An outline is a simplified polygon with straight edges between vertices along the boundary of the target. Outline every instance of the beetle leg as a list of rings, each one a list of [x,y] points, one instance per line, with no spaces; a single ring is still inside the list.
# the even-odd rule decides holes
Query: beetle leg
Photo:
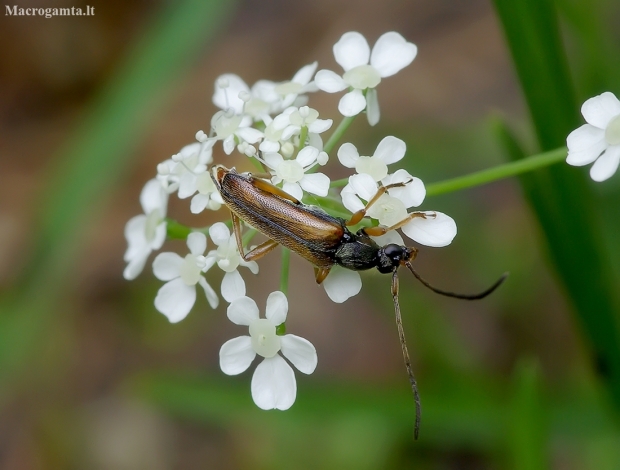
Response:
[[[265,255],[270,252],[274,249],[279,245],[276,241],[269,239],[256,247],[246,254],[242,254],[243,259],[246,261],[253,261],[261,258]]]
[[[252,178],[252,184],[259,189],[294,203],[295,204],[300,204],[301,202],[297,199],[288,193],[283,190],[264,180],[257,178]]]
[[[331,269],[331,267],[322,267],[320,268],[316,267],[314,268],[315,272],[315,276],[316,282],[317,284],[321,284],[325,279],[329,273]]]
[[[425,218],[427,215],[423,212],[413,212],[406,217],[406,218],[395,224],[389,227],[375,226],[377,227],[366,227],[362,229],[364,233],[370,236],[380,236],[390,231],[395,230],[403,226],[407,223],[413,219],[418,217]]]
[[[231,211],[233,226],[233,230],[237,243],[239,253],[244,261],[251,261],[259,259],[277,247],[278,243],[270,238],[247,253],[244,252],[241,233],[241,219]]]
[[[398,187],[402,187],[409,183],[411,181],[395,183],[384,186],[379,187],[377,191],[373,197],[369,200],[364,208],[360,210],[353,214],[350,220],[346,222],[346,226],[350,226],[355,225],[361,221],[365,217],[368,210],[371,206],[377,202],[382,195],[386,193],[387,190]]]

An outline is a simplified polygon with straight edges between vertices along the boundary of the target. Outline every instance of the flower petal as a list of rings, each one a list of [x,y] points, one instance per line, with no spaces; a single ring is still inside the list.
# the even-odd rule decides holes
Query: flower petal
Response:
[[[212,309],[216,309],[219,304],[219,299],[214,289],[209,285],[204,277],[200,276],[198,283],[203,289],[205,293],[208,302]]]
[[[245,296],[246,290],[244,281],[239,272],[235,269],[234,271],[230,272],[226,272],[223,278],[221,285],[221,293],[223,298],[229,303],[241,297]]]
[[[377,157],[384,161],[387,164],[392,164],[402,159],[406,152],[406,145],[404,141],[393,136],[387,136],[382,139],[372,157]]]
[[[184,261],[182,257],[175,253],[168,252],[158,254],[153,263],[153,271],[156,278],[163,281],[169,281],[180,276],[180,268]]]
[[[380,119],[380,109],[379,105],[377,92],[376,88],[369,88],[366,93],[367,109],[367,118],[369,125],[373,126],[377,124]]]
[[[402,232],[415,241],[426,246],[436,247],[440,247],[449,245],[457,233],[457,229],[455,221],[450,217],[440,212],[430,211],[426,211],[427,218],[418,217],[414,218],[402,227]]]
[[[291,407],[295,400],[296,396],[296,383],[293,370],[280,355],[276,355],[270,358],[265,358],[257,367],[254,373],[251,383],[252,398],[258,407],[265,410],[272,409],[276,409],[285,410]]]
[[[617,171],[620,161],[620,145],[616,145],[608,148],[606,152],[597,159],[590,171],[590,175],[593,180],[599,182],[603,181],[609,178]]]
[[[305,168],[311,165],[316,162],[319,152],[318,148],[307,146],[300,150],[296,158],[296,160],[301,166]]]
[[[366,106],[366,100],[361,90],[356,89],[344,95],[339,102],[338,109],[340,113],[344,116],[354,116],[358,114],[363,111]]]
[[[219,351],[220,363],[220,367],[223,372],[228,375],[237,375],[247,370],[256,355],[252,347],[250,336],[242,336],[232,339],[223,344]]]
[[[612,92],[606,92],[589,99],[582,105],[581,112],[587,122],[592,125],[602,129],[605,129],[612,118],[620,114],[620,102]]]
[[[400,235],[395,229],[384,234],[379,236],[375,236],[371,237],[375,242],[381,246],[384,246],[389,244],[404,245],[404,241]]]
[[[195,303],[196,295],[196,291],[195,286],[188,286],[181,278],[177,278],[168,282],[161,287],[158,292],[154,303],[157,310],[166,315],[171,323],[177,323],[185,318]]]
[[[133,258],[129,260],[128,264],[125,268],[123,272],[123,277],[127,280],[132,280],[136,278],[142,271],[151,252],[149,248],[145,247],[133,253]]]
[[[315,121],[308,125],[308,132],[318,134],[326,131],[332,127],[333,121],[332,119],[316,119]]]
[[[147,248],[149,253],[151,251],[148,247],[148,243],[145,236],[145,232],[147,220],[147,215],[141,214],[131,218],[125,226],[124,233],[126,239],[128,243],[128,247],[124,254],[124,260],[128,262],[132,260],[138,253],[142,253]]]
[[[168,195],[160,182],[156,179],[152,179],[146,183],[140,195],[140,202],[145,214],[148,214],[154,210],[159,209],[161,218],[165,217],[167,207]]]
[[[228,307],[227,312],[228,317],[234,324],[248,326],[254,321],[259,319],[259,310],[255,301],[248,297],[242,296],[232,301]]]
[[[313,75],[318,65],[317,61],[313,62],[313,63],[303,66],[294,76],[291,81],[297,83],[304,85],[308,84],[312,78]]]
[[[226,225],[222,222],[218,222],[214,224],[209,228],[209,234],[215,244],[218,246],[228,243],[230,236],[230,231]]]
[[[373,48],[370,60],[370,65],[377,69],[382,77],[387,77],[396,73],[411,63],[415,58],[417,54],[417,45],[406,41],[399,33],[393,32],[389,32],[382,35],[377,41]]]
[[[209,196],[201,194],[196,194],[192,199],[190,205],[190,211],[194,214],[198,214],[202,212],[207,206],[210,200]]]
[[[348,86],[341,76],[332,71],[328,70],[321,70],[316,73],[315,79],[315,83],[319,89],[328,93],[335,93],[344,90]]]
[[[364,173],[360,173],[349,177],[349,184],[351,187],[360,198],[368,202],[377,192],[378,188],[377,184],[372,176],[368,174]]]
[[[284,182],[282,188],[283,190],[295,198],[299,200],[303,199],[303,192],[299,184],[297,183],[292,183]]]
[[[277,326],[285,322],[286,320],[288,309],[288,300],[285,294],[280,291],[274,291],[268,297],[266,307],[266,318],[270,320],[273,324]]]
[[[349,143],[344,143],[339,147],[337,154],[339,160],[342,165],[348,168],[355,168],[357,161],[360,157],[358,152],[356,148],[353,144]]]
[[[388,192],[390,195],[399,199],[404,203],[407,208],[419,206],[423,201],[426,194],[426,190],[423,182],[418,178],[411,176],[405,169],[399,169],[393,174],[387,176],[381,181],[384,186],[391,184],[402,182],[403,183],[408,183],[402,187],[398,187],[389,189]]]
[[[315,347],[307,340],[298,336],[290,334],[288,334],[281,337],[281,349],[282,353],[297,369],[306,374],[311,374],[316,368],[318,360]]]
[[[341,197],[344,207],[352,213],[356,213],[356,212],[365,208],[365,204],[361,201],[357,195],[353,190],[350,185],[346,185],[343,189],[341,193]]]
[[[580,127],[569,134],[567,138],[568,155],[566,160],[568,164],[575,166],[580,166],[588,164],[596,160],[607,147],[607,143],[605,139],[605,131],[589,124],[585,124]]]
[[[333,47],[334,56],[337,63],[342,66],[345,71],[347,71],[355,67],[368,64],[370,56],[370,48],[364,36],[357,32],[346,32]]]
[[[239,96],[239,92],[250,92],[249,88],[245,82],[238,76],[234,74],[223,74],[218,77],[215,83],[215,87],[214,94],[212,98],[214,104],[222,110],[233,109],[236,114],[242,114],[245,103]],[[223,88],[218,85],[219,81],[224,81],[228,82],[228,87]]]
[[[193,255],[201,255],[205,252],[207,245],[207,241],[206,237],[203,233],[199,232],[193,232],[188,235],[187,240],[187,245]]]
[[[359,293],[362,285],[360,276],[358,272],[348,270],[339,266],[334,266],[327,277],[322,284],[327,294],[331,300],[337,303],[341,303],[345,301],[349,298]]]
[[[322,173],[315,173],[311,174],[305,174],[303,178],[300,180],[299,185],[307,192],[323,197],[327,196],[329,191],[330,181],[329,177]]]

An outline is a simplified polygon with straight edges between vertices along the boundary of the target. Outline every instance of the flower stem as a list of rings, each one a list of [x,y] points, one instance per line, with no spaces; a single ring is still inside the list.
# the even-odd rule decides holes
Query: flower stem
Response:
[[[282,258],[281,259],[281,268],[280,287],[280,291],[287,295],[288,293],[289,270],[290,266],[290,250],[284,247],[281,247]]]
[[[554,164],[565,159],[567,154],[567,149],[563,147],[557,149],[531,156],[518,161],[508,163],[492,168],[484,170],[467,175],[427,185],[426,190],[427,196],[434,196],[472,187],[478,186],[509,177],[518,175]]]
[[[324,146],[323,150],[329,154],[336,144],[341,138],[352,123],[356,116],[352,116],[348,117],[344,117],[338,126],[331,135],[327,142]]]

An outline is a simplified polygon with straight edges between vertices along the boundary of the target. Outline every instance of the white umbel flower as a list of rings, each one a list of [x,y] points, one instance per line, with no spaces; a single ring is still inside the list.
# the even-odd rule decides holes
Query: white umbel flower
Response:
[[[265,319],[259,318],[259,310],[254,300],[248,297],[242,297],[232,301],[227,310],[228,318],[237,325],[249,326],[249,336],[241,336],[228,341],[220,348],[220,367],[226,375],[237,375],[247,370],[256,355],[263,356],[263,360],[257,367],[253,375],[251,386],[252,397],[257,406],[264,410],[273,409],[286,410],[292,406],[296,397],[296,382],[293,370],[279,352],[302,373],[310,374],[315,370],[317,363],[316,350],[310,342],[300,337],[289,334],[282,336],[276,335],[276,327],[285,322],[288,311],[288,300],[282,292],[271,292],[267,300]]]
[[[126,280],[134,280],[142,271],[148,257],[152,251],[160,249],[166,238],[166,229],[167,225],[165,219],[167,210],[168,194],[158,179],[153,179],[146,183],[140,195],[140,200],[144,213],[129,220],[125,228],[125,236],[128,243],[128,247],[124,255],[124,260],[128,263],[123,273]]]
[[[295,159],[289,160],[284,159],[279,153],[267,153],[263,155],[263,161],[269,168],[273,174],[272,181],[273,185],[282,183],[282,189],[296,198],[302,200],[304,191],[321,196],[326,196],[329,190],[330,181],[329,177],[322,173],[305,173],[317,163],[321,153],[317,148],[308,146],[300,151]]]
[[[376,181],[380,181],[388,175],[388,170],[387,165],[400,161],[405,156],[406,150],[406,145],[404,141],[392,136],[386,136],[380,142],[372,156],[360,156],[355,146],[350,143],[344,143],[339,149],[337,154],[338,158],[342,165],[348,168],[355,168],[356,172],[360,174],[368,174]]]
[[[610,178],[617,170],[620,163],[620,102],[612,92],[605,92],[586,101],[581,108],[581,112],[587,123],[570,133],[567,139],[568,154],[566,162],[574,166],[582,166],[594,162],[589,174],[593,180],[599,182]]]
[[[239,253],[236,240],[235,235],[231,234],[227,226],[223,222],[219,222],[212,225],[209,229],[209,234],[213,241],[217,246],[217,250],[211,250],[205,258],[205,270],[212,266],[215,262],[225,273],[221,286],[221,292],[222,296],[227,302],[231,302],[236,299],[245,296],[246,290],[244,281],[237,269],[240,265],[249,268],[252,273],[257,274],[259,269],[257,263],[253,261],[245,262]]]
[[[392,175],[386,176],[381,182],[383,186],[395,183],[408,182],[405,186],[390,189],[384,194],[368,209],[367,216],[378,220],[381,225],[389,227],[402,221],[409,216],[407,209],[419,206],[424,200],[426,192],[423,182],[418,178],[411,176],[407,171],[400,169]],[[401,231],[411,239],[423,245],[434,247],[441,247],[449,245],[457,234],[456,224],[452,218],[440,212],[432,211],[417,212],[424,216],[415,217],[401,227]],[[348,210],[354,213],[364,208],[367,202],[375,195],[379,188],[378,184],[366,173],[350,176],[348,185],[344,187],[341,193],[343,204]]]
[[[380,113],[375,87],[380,83],[381,79],[393,75],[411,63],[417,55],[417,47],[412,43],[408,42],[399,34],[395,32],[389,32],[382,35],[371,51],[366,39],[358,32],[348,32],[343,35],[333,48],[335,58],[337,63],[342,66],[345,72],[341,76],[330,70],[321,70],[316,74],[315,81],[318,88],[329,93],[334,93],[347,89],[351,90],[341,98],[338,108],[341,114],[345,116],[354,116],[366,109],[369,124],[374,125],[379,121]]]
[[[160,253],[153,262],[153,270],[156,277],[163,281],[168,281],[159,290],[155,299],[155,307],[168,318],[171,323],[177,323],[185,318],[195,303],[196,297],[196,284],[201,286],[211,307],[216,308],[219,302],[216,292],[211,288],[201,273],[206,271],[204,263],[204,254],[207,244],[206,236],[202,233],[194,232],[188,235],[187,243],[190,253],[183,258],[177,254],[170,252]]]

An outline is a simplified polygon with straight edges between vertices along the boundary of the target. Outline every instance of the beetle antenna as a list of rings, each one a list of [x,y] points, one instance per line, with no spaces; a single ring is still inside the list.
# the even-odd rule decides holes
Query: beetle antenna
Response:
[[[480,293],[471,295],[465,294],[459,294],[439,289],[431,285],[417,273],[409,262],[405,262],[404,264],[423,285],[436,293],[444,296],[468,300],[476,300],[481,299],[487,296],[497,289],[505,280],[509,274],[508,272],[504,273],[494,284],[484,291]]]
[[[409,355],[405,337],[399,303],[398,290],[399,290],[398,281],[397,270],[394,270],[392,277],[392,292],[395,310],[396,323],[404,360],[414,397],[416,415],[414,429],[414,437],[416,441],[419,436],[419,432],[421,416],[421,406],[419,394]]]

